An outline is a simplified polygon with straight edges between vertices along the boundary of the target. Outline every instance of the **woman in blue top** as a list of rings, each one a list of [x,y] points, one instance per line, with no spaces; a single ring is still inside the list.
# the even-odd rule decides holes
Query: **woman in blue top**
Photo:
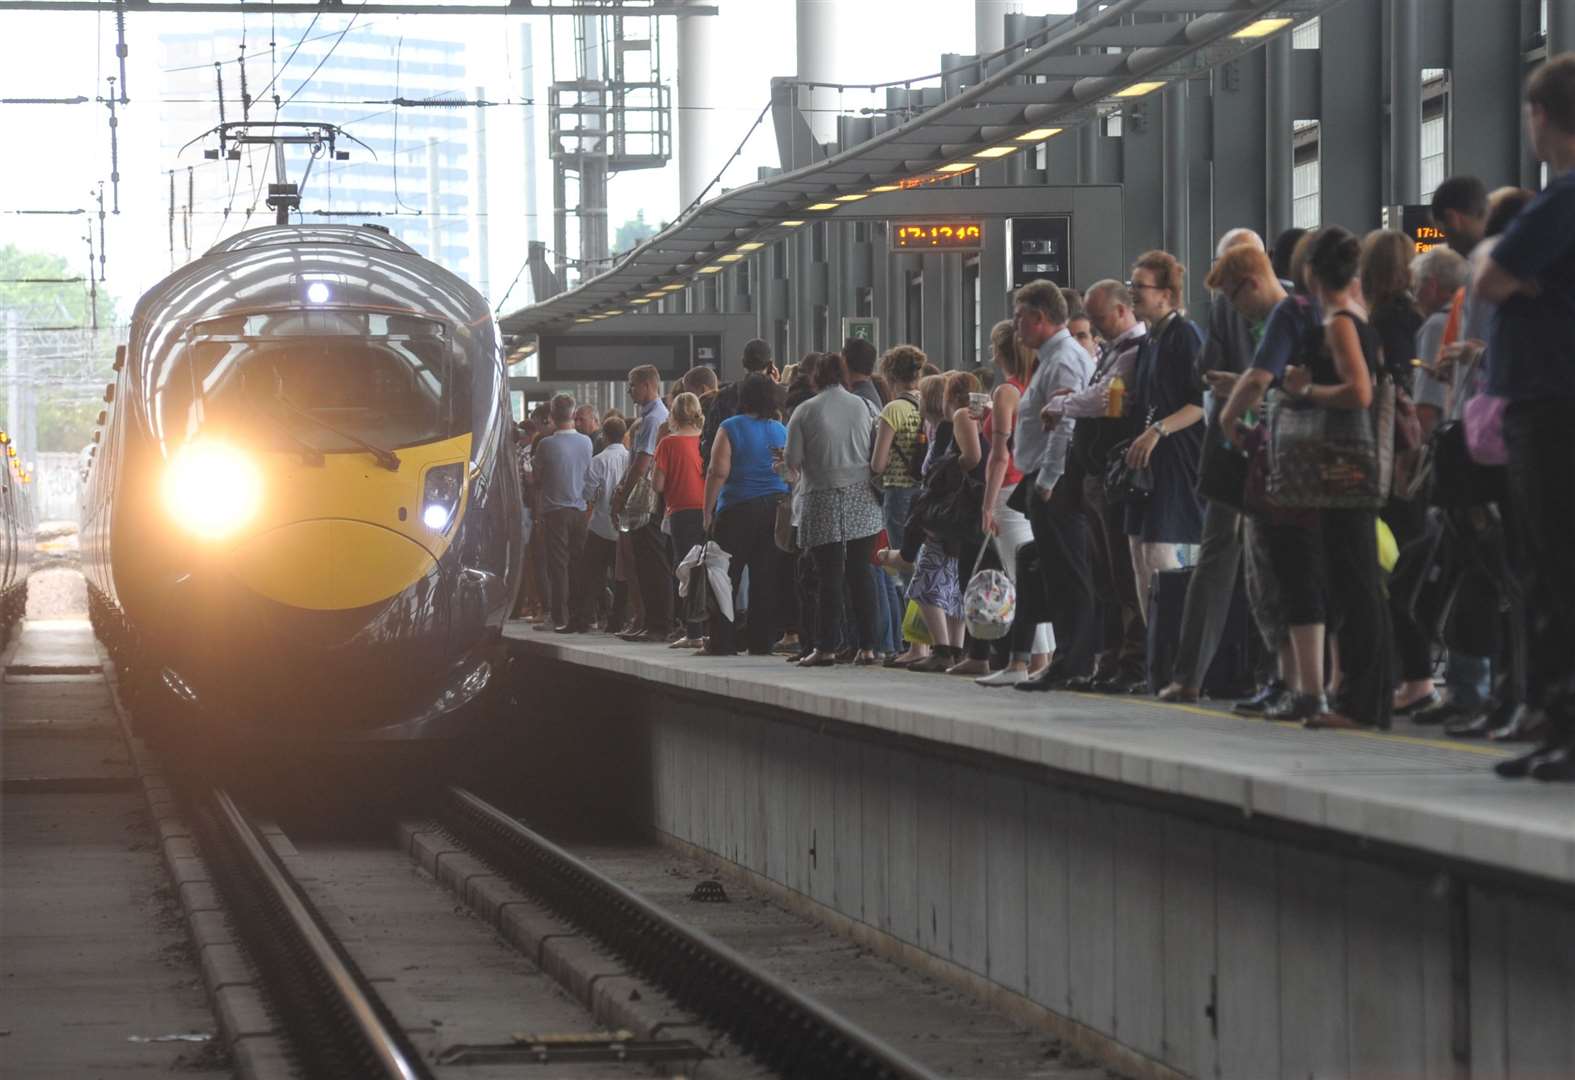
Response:
[[[707,531],[731,557],[730,572],[735,594],[746,565],[751,576],[747,645],[750,655],[770,655],[778,630],[782,606],[779,599],[789,577],[785,555],[775,545],[775,525],[778,503],[788,495],[788,486],[775,469],[786,445],[787,429],[778,419],[778,386],[764,374],[751,374],[744,379],[739,394],[739,412],[721,423],[711,453],[704,498],[704,520]],[[713,613],[706,652],[711,655],[732,655],[737,651],[733,623]]]

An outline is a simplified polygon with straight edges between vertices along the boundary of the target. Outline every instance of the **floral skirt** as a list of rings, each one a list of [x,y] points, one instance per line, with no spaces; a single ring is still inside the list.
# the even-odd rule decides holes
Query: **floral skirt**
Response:
[[[879,533],[883,527],[881,507],[868,483],[861,482],[846,487],[811,492],[805,495],[799,527],[799,543],[802,548],[808,549],[827,544],[865,538]]]
[[[962,618],[963,613],[963,598],[959,580],[958,561],[956,557],[946,555],[941,546],[927,542],[920,547],[907,593],[907,598],[921,604],[934,606],[950,617]]]

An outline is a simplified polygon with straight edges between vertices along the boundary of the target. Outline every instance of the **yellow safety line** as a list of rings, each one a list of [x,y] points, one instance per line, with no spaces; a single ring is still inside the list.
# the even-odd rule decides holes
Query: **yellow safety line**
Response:
[[[1460,742],[1446,742],[1409,735],[1363,730],[1337,729],[1321,729],[1321,733],[1350,736],[1461,752],[1496,758],[1507,758],[1515,755],[1511,752],[1490,747]],[[1223,718],[1255,724],[1270,724],[1277,727],[1305,730],[1297,721],[1273,721],[1241,716],[1229,711],[1215,711],[1191,704],[1166,702],[1148,698],[1144,703],[1152,706],[1214,718]],[[1109,695],[1085,693],[1078,696],[1111,700]]]

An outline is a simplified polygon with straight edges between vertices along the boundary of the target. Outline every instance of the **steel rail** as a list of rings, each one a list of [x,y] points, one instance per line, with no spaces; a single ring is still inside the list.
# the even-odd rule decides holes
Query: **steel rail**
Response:
[[[251,896],[226,896],[236,908],[274,913],[264,935],[248,936],[246,943],[255,956],[265,950],[279,957],[278,963],[263,966],[279,977],[284,970],[313,979],[318,993],[331,999],[319,1016],[336,1013],[348,1020],[350,1055],[367,1068],[355,1075],[388,1077],[392,1080],[430,1080],[432,1075],[389,1011],[329,929],[317,909],[269,843],[227,792],[217,789],[211,793],[215,822],[228,849],[228,853],[248,880],[244,883],[228,878],[231,892],[253,889]],[[227,881],[221,874],[221,888]]]
[[[771,1068],[790,1078],[879,1078],[883,1080],[939,1080],[937,1075],[884,1041],[777,979],[725,944],[687,924],[467,790],[450,787],[441,822],[513,882],[544,901],[561,916],[585,929],[647,978],[726,1031]]]

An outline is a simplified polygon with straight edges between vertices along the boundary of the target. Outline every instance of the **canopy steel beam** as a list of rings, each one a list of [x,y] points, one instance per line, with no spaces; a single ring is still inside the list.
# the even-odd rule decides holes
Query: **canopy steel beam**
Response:
[[[692,5],[679,0],[653,0],[649,3],[609,1],[604,3],[590,2],[555,3],[550,0],[513,0],[491,4],[482,3],[454,5],[370,2],[354,5],[338,0],[286,0],[268,5],[268,13],[312,13],[479,15],[515,14],[520,15],[602,16],[607,15],[716,15],[718,10],[715,4]],[[45,0],[0,0],[0,11],[78,11],[144,13],[229,13],[243,10],[243,4],[218,0]]]

